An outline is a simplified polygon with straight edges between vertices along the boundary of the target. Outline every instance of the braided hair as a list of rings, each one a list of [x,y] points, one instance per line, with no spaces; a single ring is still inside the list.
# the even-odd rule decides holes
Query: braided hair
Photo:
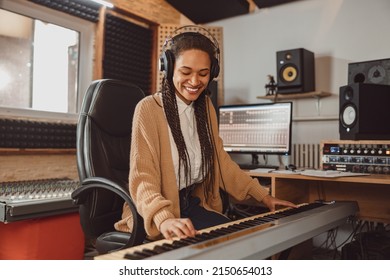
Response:
[[[214,146],[208,114],[209,114],[207,100],[209,92],[208,86],[193,104],[197,130],[199,137],[201,152],[201,169],[202,183],[204,187],[204,194],[207,199],[209,195],[215,179],[214,172]],[[180,125],[176,95],[176,91],[172,78],[164,78],[162,82],[162,98],[166,117],[174,140],[178,151],[179,161],[179,169],[178,171],[180,183],[181,169],[182,167],[184,170],[185,181],[187,186],[190,180],[190,175],[191,165],[188,152]],[[171,47],[171,51],[176,58],[186,50],[196,49],[208,53],[210,60],[215,59],[215,48],[211,42],[207,37],[203,36],[180,36]]]

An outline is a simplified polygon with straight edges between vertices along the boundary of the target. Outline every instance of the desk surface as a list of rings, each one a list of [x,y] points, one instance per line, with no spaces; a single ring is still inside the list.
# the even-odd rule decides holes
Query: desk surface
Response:
[[[278,179],[279,178],[303,180],[327,181],[349,182],[356,183],[384,184],[390,185],[390,175],[378,174],[372,174],[364,176],[351,176],[332,178],[326,177],[306,176],[308,175],[292,174],[270,173],[265,173],[250,171],[248,171],[248,174],[253,177],[261,177],[274,178]]]
[[[327,201],[339,201],[352,200],[358,202],[360,210],[358,215],[360,219],[379,222],[390,223],[390,175],[372,174],[365,176],[352,176],[332,178],[326,177],[319,177],[295,174],[265,173],[250,171],[247,173],[253,177],[269,178],[271,181],[271,194],[281,199],[288,200],[296,203],[311,202],[319,199]]]

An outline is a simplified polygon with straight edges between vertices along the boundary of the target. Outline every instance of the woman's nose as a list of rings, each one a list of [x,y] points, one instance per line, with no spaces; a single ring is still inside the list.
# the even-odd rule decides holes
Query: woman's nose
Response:
[[[192,85],[198,85],[199,83],[199,78],[197,74],[196,74],[192,75],[192,76],[190,80]]]

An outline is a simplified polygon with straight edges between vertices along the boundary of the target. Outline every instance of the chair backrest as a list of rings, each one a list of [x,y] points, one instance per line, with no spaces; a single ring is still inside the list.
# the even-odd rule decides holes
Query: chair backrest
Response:
[[[77,127],[77,166],[81,184],[86,179],[92,177],[101,177],[109,179],[119,184],[128,192],[128,183],[130,147],[133,114],[136,105],[145,96],[142,90],[137,86],[127,82],[110,79],[95,80],[88,89],[84,98]],[[110,191],[100,189],[92,192],[80,208],[80,220],[85,234],[90,237],[96,237],[105,232],[113,230],[114,223],[120,219],[124,201]]]

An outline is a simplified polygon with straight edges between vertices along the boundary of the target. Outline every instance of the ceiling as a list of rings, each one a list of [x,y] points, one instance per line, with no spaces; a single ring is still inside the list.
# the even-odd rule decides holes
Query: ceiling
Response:
[[[252,12],[257,8],[266,8],[292,2],[299,0],[195,0],[165,0],[176,9],[196,24],[203,24],[236,16],[248,14]]]

